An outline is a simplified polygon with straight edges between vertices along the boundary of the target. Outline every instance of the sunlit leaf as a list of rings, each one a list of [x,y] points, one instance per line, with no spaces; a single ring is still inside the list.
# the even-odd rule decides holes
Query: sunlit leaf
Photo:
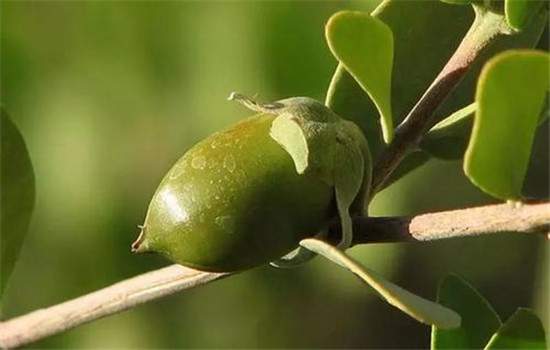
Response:
[[[530,349],[546,349],[545,331],[541,322],[535,313],[531,310],[523,308],[519,308],[498,330],[492,337],[485,348],[486,350],[507,349],[527,350]]]
[[[455,329],[447,330],[436,327],[432,328],[431,350],[450,349],[481,349],[487,342],[501,324],[499,317],[491,306],[473,287],[457,276],[449,275],[441,282],[438,292],[438,302],[458,312],[462,318],[462,323],[460,327]]]
[[[499,55],[487,63],[479,79],[476,95],[478,106],[471,138],[465,155],[464,170],[471,181],[486,192],[499,199],[519,199],[530,156],[534,136],[549,85],[550,63],[550,56],[542,52],[527,50],[523,51],[510,51]]]
[[[34,175],[29,155],[23,137],[2,107],[0,113],[1,146],[0,161],[1,165],[0,198],[0,230],[1,242],[0,294],[2,293],[11,274],[27,231],[34,205],[35,195]]]
[[[372,99],[378,110],[380,117],[384,140],[389,143],[393,135],[393,126],[391,106],[391,79],[393,60],[393,36],[390,28],[380,20],[362,12],[343,11],[332,16],[326,26],[326,36],[329,47],[334,55]]]
[[[311,238],[302,240],[299,244],[319,254],[352,272],[364,282],[370,286],[389,303],[420,322],[431,325],[436,325],[441,328],[454,328],[460,326],[460,316],[455,312],[434,302],[424,299],[388,281],[373,271],[361,265],[342,251],[333,246],[318,239]]]
[[[289,154],[292,158],[296,167],[296,171],[300,174],[304,173],[308,166],[309,147],[308,147],[306,135],[297,121],[291,118],[285,117],[278,117],[273,122],[270,131],[270,136],[280,144]]]
[[[508,23],[513,29],[517,30],[521,30],[525,27],[529,20],[531,20],[536,12],[543,6],[543,2],[538,0],[505,0],[505,11],[506,19]]]

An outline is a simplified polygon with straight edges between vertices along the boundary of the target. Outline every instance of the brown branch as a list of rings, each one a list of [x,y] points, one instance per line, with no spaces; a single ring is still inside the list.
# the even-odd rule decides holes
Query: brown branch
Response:
[[[22,316],[0,323],[0,348],[13,348],[22,346],[55,334],[60,333],[88,322],[129,309],[149,301],[173,294],[179,291],[195,287],[223,277],[229,274],[211,273],[194,270],[178,265],[172,265],[167,267],[133,277],[97,291],[47,308],[37,310]]]
[[[535,233],[548,234],[550,230],[550,203],[541,203],[537,204],[526,204],[516,207],[512,204],[503,204],[424,214],[411,217],[386,217],[354,218],[354,245],[362,244],[390,242],[417,242],[464,237],[469,237],[501,233]]]
[[[177,265],[167,267],[131,278],[97,291],[51,307],[43,309],[0,323],[0,348],[19,347],[92,321],[180,291],[202,285],[231,274],[202,272]],[[362,244],[382,242],[395,242],[426,241],[458,237],[473,236],[503,232],[530,233],[548,233],[550,226],[550,203],[528,204],[517,207],[505,204],[419,215],[412,217],[354,218],[354,244]],[[331,235],[336,235],[338,230],[332,230]]]
[[[396,130],[394,138],[390,145],[386,148],[374,164],[372,189],[375,193],[384,188],[384,184],[399,164],[412,150],[416,149],[422,138],[437,121],[434,117],[434,113],[463,78],[471,65],[489,43],[500,34],[507,31],[502,16],[476,7],[476,17],[471,27],[461,43],[442,70]]]

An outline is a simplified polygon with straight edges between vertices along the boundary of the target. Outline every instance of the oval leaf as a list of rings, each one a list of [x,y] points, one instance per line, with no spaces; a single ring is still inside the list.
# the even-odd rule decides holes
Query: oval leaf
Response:
[[[390,304],[394,306],[420,322],[431,325],[436,325],[441,328],[452,328],[459,327],[461,318],[457,313],[449,309],[431,301],[422,298],[388,281],[374,271],[367,268],[361,265],[342,251],[331,245],[323,241],[312,238],[301,240],[299,244],[319,254],[352,272],[364,282],[370,286]]]
[[[393,126],[391,106],[391,80],[393,61],[393,37],[391,29],[381,21],[365,13],[345,11],[337,13],[331,17],[326,26],[326,38],[331,51],[336,58],[342,63],[345,68],[368,94],[376,106],[380,115],[383,135],[385,142],[389,143],[393,136]]]
[[[438,302],[457,311],[462,316],[462,323],[459,329],[446,330],[436,327],[432,327],[431,350],[448,349],[481,349],[487,342],[493,333],[498,329],[501,324],[500,319],[489,303],[470,285],[460,278],[454,275],[450,275],[442,280],[438,290]]]
[[[506,20],[509,26],[518,31],[522,30],[533,16],[538,12],[544,2],[536,0],[505,0],[505,12]]]
[[[484,191],[499,199],[520,199],[522,186],[529,160],[535,131],[539,121],[539,117],[549,85],[550,64],[550,56],[546,53],[530,50],[509,51],[499,55],[487,63],[480,76],[476,93],[476,101],[478,105],[471,138],[465,155],[464,170],[469,179]]]
[[[307,168],[309,163],[309,149],[306,135],[297,121],[288,116],[284,115],[274,119],[270,132],[270,136],[280,144],[289,154],[292,158],[296,168],[297,173],[303,174]]]
[[[1,256],[0,262],[1,266],[0,273],[0,296],[3,291],[14,266],[27,231],[34,205],[35,193],[34,175],[29,155],[22,135],[2,107],[0,113],[1,146],[0,157],[1,168],[0,195],[1,200],[0,204]]]
[[[536,349],[546,349],[545,331],[540,320],[534,312],[528,309],[519,308],[498,330],[491,338],[485,349],[487,350],[506,349],[515,349],[519,350]]]

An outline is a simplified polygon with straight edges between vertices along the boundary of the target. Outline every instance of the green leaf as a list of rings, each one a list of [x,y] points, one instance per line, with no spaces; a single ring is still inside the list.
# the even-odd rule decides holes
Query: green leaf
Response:
[[[510,51],[499,55],[488,62],[480,76],[476,93],[476,99],[478,106],[471,138],[465,155],[464,170],[470,180],[484,191],[495,197],[502,199],[520,199],[522,186],[529,160],[534,136],[549,85],[550,57],[547,53],[530,50]]]
[[[4,290],[8,279],[13,269],[27,231],[34,205],[35,197],[35,187],[33,170],[28,152],[23,137],[4,109],[0,107],[0,126],[1,138],[0,161],[1,165],[0,188],[0,228],[1,237],[0,246],[1,250],[0,289],[0,296]]]
[[[470,134],[473,122],[473,116],[477,107],[476,103],[473,103],[455,112],[448,117],[437,124],[428,132],[421,142],[420,147],[425,151],[436,157],[444,159],[457,159],[462,158],[467,145],[468,135]]]
[[[273,121],[270,131],[270,136],[281,145],[289,154],[292,158],[296,167],[297,173],[302,174],[307,169],[308,165],[309,150],[306,137],[299,123],[288,115],[282,115]]]
[[[434,126],[425,136],[421,142],[420,147],[431,155],[438,158],[450,160],[462,159],[466,150],[472,129],[475,112],[477,108],[477,103],[473,103],[457,111]],[[543,110],[539,117],[538,127],[548,118],[548,112],[547,108],[543,108]],[[533,167],[532,163],[529,167]]]
[[[394,61],[392,79],[392,109],[395,125],[399,123],[413,106],[442,68],[457,47],[473,20],[473,9],[469,6],[454,6],[438,1],[423,1],[421,7],[414,1],[384,0],[371,15],[380,19],[392,29],[394,40]],[[343,117],[353,121],[362,129],[368,140],[371,153],[375,160],[385,146],[382,139],[375,106],[354,79],[346,71],[340,63],[334,74],[326,98],[326,105]],[[473,102],[472,98],[480,71],[484,63],[496,54],[507,49],[533,47],[538,41],[542,32],[547,25],[547,11],[539,11],[520,33],[512,35],[505,35],[495,38],[471,67],[463,79],[436,112],[436,117],[441,120],[460,108]],[[425,162],[421,158],[427,159],[427,154],[415,152],[410,155],[416,159],[402,161],[410,163],[391,176],[394,182]],[[464,140],[469,140],[470,131],[464,135]]]
[[[460,278],[454,275],[450,275],[442,280],[438,290],[438,302],[457,311],[462,316],[462,323],[460,327],[452,330],[447,330],[436,327],[432,327],[431,350],[450,349],[481,349],[487,342],[493,333],[498,329],[501,324],[499,317],[489,303],[470,285]]]
[[[357,142],[354,138],[354,133],[349,131],[348,128],[353,128],[356,126],[350,122],[342,121],[336,131],[336,138],[333,163],[335,195],[337,208],[342,228],[342,240],[339,246],[345,249],[351,246],[353,236],[352,227],[352,222],[349,210],[363,184],[365,161],[361,150]]]
[[[389,143],[393,136],[393,124],[391,106],[391,80],[393,60],[393,37],[391,29],[381,21],[365,13],[347,11],[343,11],[332,16],[326,26],[326,36],[329,47],[334,55],[367,93],[371,97],[379,112],[384,140]]]
[[[352,272],[364,282],[370,286],[389,303],[420,322],[431,325],[436,325],[441,328],[454,328],[460,326],[460,316],[453,311],[436,303],[422,298],[388,281],[374,271],[362,266],[357,262],[342,251],[327,243],[317,239],[311,238],[300,241],[301,245],[319,254]]]
[[[530,349],[546,349],[545,331],[541,322],[535,313],[531,310],[523,308],[519,308],[498,330],[491,338],[484,350],[509,349],[525,350]]]
[[[542,1],[534,0],[505,0],[505,14],[508,25],[517,31],[521,31],[539,10],[542,7],[543,3]]]

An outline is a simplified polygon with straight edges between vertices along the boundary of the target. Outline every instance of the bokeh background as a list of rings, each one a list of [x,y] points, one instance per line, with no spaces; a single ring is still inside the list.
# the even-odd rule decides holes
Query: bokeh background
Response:
[[[10,317],[87,293],[115,282],[169,264],[159,256],[133,256],[128,247],[137,234],[150,198],[163,175],[182,153],[200,139],[248,115],[245,109],[224,99],[234,90],[271,100],[304,94],[322,100],[336,63],[324,43],[323,24],[338,9],[372,10],[378,0],[366,1],[190,1],[186,2],[74,1],[2,1],[1,8],[1,100],[26,138],[37,177],[37,202],[31,229],[5,295],[5,316]],[[34,344],[42,348],[158,348],[162,347],[301,348],[310,347],[427,348],[430,328],[420,325],[378,299],[350,274],[320,258],[310,263],[291,271],[262,267],[109,317]],[[548,244],[543,239],[512,235],[419,244],[382,244],[357,247],[350,252],[364,263],[401,285],[434,299],[438,280],[449,272],[458,273],[478,287],[504,318],[518,306],[534,307],[548,325]],[[464,176],[459,162],[431,161],[377,196],[372,211],[376,215],[405,215],[481,204],[493,201],[470,184]],[[530,173],[529,191],[537,196],[548,197],[548,129],[545,125],[537,140],[537,168]]]

